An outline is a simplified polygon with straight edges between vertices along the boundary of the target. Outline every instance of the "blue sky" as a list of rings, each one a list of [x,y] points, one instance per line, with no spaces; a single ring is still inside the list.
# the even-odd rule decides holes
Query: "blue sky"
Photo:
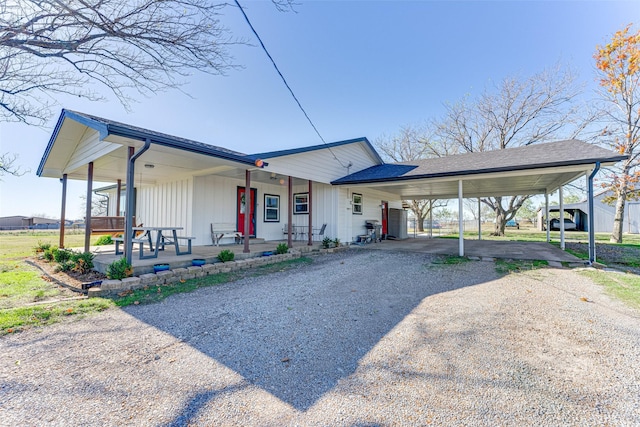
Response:
[[[327,142],[365,136],[373,142],[381,136],[394,134],[403,125],[418,124],[442,114],[444,102],[455,102],[465,95],[476,95],[493,82],[514,75],[528,76],[561,62],[576,70],[588,96],[596,89],[593,56],[596,45],[606,43],[613,33],[630,23],[640,23],[640,2],[594,1],[449,1],[299,1],[295,13],[280,13],[267,1],[245,1],[240,2],[290,85]],[[224,10],[221,20],[236,38],[249,40],[254,46],[231,46],[234,63],[243,67],[238,70],[230,70],[226,76],[193,75],[183,89],[190,97],[178,91],[161,93],[148,98],[137,96],[138,101],[128,113],[114,98],[104,102],[90,102],[71,97],[55,98],[60,105],[44,128],[6,123],[0,123],[0,151],[19,154],[18,164],[32,172],[18,178],[5,176],[0,184],[0,216],[44,214],[59,218],[61,186],[57,179],[37,178],[35,173],[60,109],[64,107],[187,138],[250,153],[317,144],[321,142],[292,99],[238,11],[230,7]],[[66,217],[79,218],[84,217],[79,196],[85,192],[85,183],[70,182]]]

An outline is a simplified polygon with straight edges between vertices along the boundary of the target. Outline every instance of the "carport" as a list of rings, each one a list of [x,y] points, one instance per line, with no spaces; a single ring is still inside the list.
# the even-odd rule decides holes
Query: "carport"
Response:
[[[336,180],[332,184],[351,188],[364,187],[380,189],[397,195],[402,199],[458,199],[459,228],[458,252],[461,257],[465,255],[463,228],[463,199],[523,195],[544,195],[547,222],[549,217],[549,195],[559,190],[560,212],[563,216],[562,194],[563,186],[580,178],[586,179],[588,188],[589,222],[593,222],[593,179],[601,167],[613,165],[627,157],[609,150],[577,140],[561,141],[486,152],[477,152],[415,161],[374,166]],[[589,226],[589,262],[595,262],[595,242],[593,226]],[[564,229],[561,221],[561,246],[564,250]],[[547,241],[549,241],[549,224],[547,224]]]

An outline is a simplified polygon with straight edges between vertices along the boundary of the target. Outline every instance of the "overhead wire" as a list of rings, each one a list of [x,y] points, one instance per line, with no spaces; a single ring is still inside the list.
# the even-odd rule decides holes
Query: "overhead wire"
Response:
[[[286,87],[300,109],[320,139],[327,147],[332,156],[339,162],[341,166],[348,169],[352,166],[350,161],[348,165],[344,165],[342,161],[339,159],[325,140],[305,110],[293,91],[271,55],[267,49],[261,38],[253,26],[243,8],[237,0],[234,0],[248,25],[260,44],[261,47],[269,59]]]

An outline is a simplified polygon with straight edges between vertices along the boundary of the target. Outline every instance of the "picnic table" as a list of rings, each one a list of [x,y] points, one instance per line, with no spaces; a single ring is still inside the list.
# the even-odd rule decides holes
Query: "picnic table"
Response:
[[[143,259],[158,258],[158,251],[164,251],[166,245],[170,245],[174,246],[176,255],[182,255],[191,254],[192,248],[192,241],[196,237],[186,237],[177,235],[177,231],[183,229],[183,227],[168,226],[162,227],[145,226],[143,227],[132,227],[135,236],[132,240],[133,243],[139,244],[139,258]],[[119,249],[119,243],[123,242],[122,238],[114,239],[116,244],[116,254],[122,253]],[[182,251],[179,244],[182,240],[187,242],[187,250]],[[147,242],[151,253],[147,255],[144,254],[144,247]]]

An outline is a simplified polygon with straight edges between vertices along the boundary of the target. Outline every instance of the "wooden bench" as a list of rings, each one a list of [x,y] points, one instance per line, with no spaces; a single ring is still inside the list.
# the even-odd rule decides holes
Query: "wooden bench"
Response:
[[[242,242],[242,233],[236,230],[236,225],[233,223],[211,223],[211,236],[212,242],[215,246],[219,246],[220,240],[227,237],[232,237],[235,239],[235,243],[238,244]]]
[[[90,230],[91,234],[109,234],[113,236],[124,233],[125,223],[125,216],[99,216],[97,217],[91,217],[91,221]],[[133,224],[135,224],[135,216],[133,219]]]

